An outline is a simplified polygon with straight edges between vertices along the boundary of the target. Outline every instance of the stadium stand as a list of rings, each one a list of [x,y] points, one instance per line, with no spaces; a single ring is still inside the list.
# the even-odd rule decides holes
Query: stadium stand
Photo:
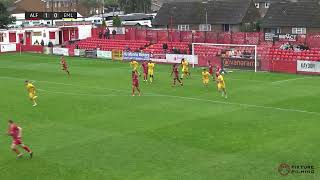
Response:
[[[149,42],[144,40],[137,40],[133,41],[127,40],[121,40],[105,39],[91,38],[87,38],[87,39],[80,41],[72,45],[71,48],[75,48],[77,45],[79,49],[92,50],[99,48],[100,50],[104,50],[109,51],[116,49],[119,50],[123,50],[138,51],[145,48],[145,47],[149,45]]]
[[[179,50],[178,51],[182,54],[188,54],[190,53],[189,48],[189,43],[187,42],[163,42],[159,41],[158,43],[154,44],[153,44],[149,46],[145,49],[142,51],[149,53],[156,53],[154,54],[161,53],[165,53],[165,52],[169,53],[173,53],[173,49]],[[163,44],[167,44],[168,47],[166,52],[163,48]]]

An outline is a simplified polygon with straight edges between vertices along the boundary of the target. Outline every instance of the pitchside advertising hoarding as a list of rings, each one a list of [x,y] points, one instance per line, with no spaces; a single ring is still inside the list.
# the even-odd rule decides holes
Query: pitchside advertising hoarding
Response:
[[[194,55],[177,54],[166,54],[166,57],[167,63],[181,63],[181,60],[184,59],[190,63],[191,64],[198,64],[198,56]]]
[[[312,73],[316,74],[320,74],[320,61],[310,61],[302,60],[298,60],[297,63],[297,71],[299,72]]]
[[[0,44],[0,52],[12,52],[17,51],[16,46],[16,44]]]
[[[69,55],[69,49],[67,48],[53,48],[53,54],[58,55],[70,56]]]
[[[98,50],[97,53],[97,58],[106,59],[110,59],[111,61],[112,57],[112,52],[110,51],[104,51]]]
[[[167,62],[166,58],[166,54],[150,54],[150,60],[154,62],[165,63]]]
[[[126,51],[124,52],[123,53],[123,59],[126,60],[130,60],[145,61],[150,60],[150,54],[146,53],[134,52],[130,52]]]
[[[85,55],[85,50],[83,49],[74,49],[74,56],[79,56],[84,57]]]
[[[254,70],[255,70],[255,59],[249,58],[221,58],[221,62],[223,67],[226,68],[237,69]],[[257,61],[257,67],[259,67],[259,63]]]

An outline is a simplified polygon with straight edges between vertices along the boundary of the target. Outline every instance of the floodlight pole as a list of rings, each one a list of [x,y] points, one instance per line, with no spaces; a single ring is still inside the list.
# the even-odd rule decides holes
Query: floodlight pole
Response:
[[[51,0],[51,26],[53,26],[53,14],[54,10],[53,5],[53,0]]]
[[[171,33],[171,40],[170,38],[171,42],[170,40],[171,44],[171,48],[174,48],[172,47],[173,43],[173,14],[176,9],[176,7],[172,7],[170,15],[170,24],[171,28],[170,26],[171,31],[170,29]]]
[[[208,26],[208,11],[207,6],[208,2],[207,1],[203,1],[202,3],[205,7],[204,6],[205,14],[205,19],[206,27],[209,27]],[[205,29],[208,30],[207,28]]]

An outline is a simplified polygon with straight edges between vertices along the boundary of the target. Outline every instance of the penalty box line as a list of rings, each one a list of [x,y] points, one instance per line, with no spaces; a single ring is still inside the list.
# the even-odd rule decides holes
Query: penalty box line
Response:
[[[234,102],[222,101],[206,99],[196,98],[192,97],[178,96],[162,94],[152,93],[145,93],[144,96],[148,95],[149,96],[168,97],[173,98],[177,98],[189,100],[193,100],[205,102],[209,102],[219,104],[232,105],[237,106],[241,106],[251,108],[257,108],[274,110],[290,112],[306,113],[307,114],[320,115],[320,112],[316,112],[304,110],[297,109],[283,108],[268,106],[259,105],[249,104],[240,103]],[[64,83],[49,81],[42,81],[40,80],[36,82],[41,82],[54,84],[71,86],[78,87],[86,87],[87,89],[87,86],[81,86],[72,84]],[[91,88],[104,90],[108,90],[120,92],[125,92],[127,93],[131,90],[124,90],[109,88],[91,87]],[[0,78],[14,79],[23,80],[22,78],[0,76]],[[108,95],[103,95],[102,93],[102,96],[106,96]],[[41,89],[44,91],[46,90]]]

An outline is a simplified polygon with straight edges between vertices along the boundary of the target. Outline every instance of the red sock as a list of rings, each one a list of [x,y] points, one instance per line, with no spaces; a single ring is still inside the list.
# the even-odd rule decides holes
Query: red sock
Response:
[[[20,151],[17,149],[12,149],[16,154],[20,154]]]
[[[23,149],[27,151],[29,153],[32,151],[28,148],[30,147],[24,146]]]

